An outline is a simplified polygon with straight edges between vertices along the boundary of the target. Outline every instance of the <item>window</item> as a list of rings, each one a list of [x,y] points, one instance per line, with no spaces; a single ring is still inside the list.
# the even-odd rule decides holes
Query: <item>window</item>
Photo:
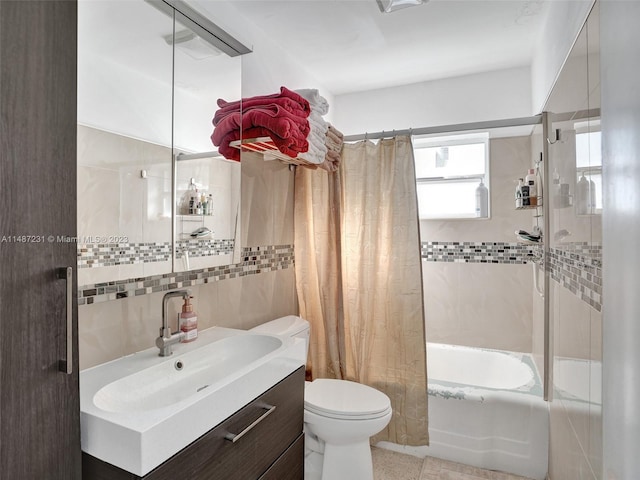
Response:
[[[418,204],[420,219],[476,218],[476,190],[481,180],[489,189],[489,140],[488,133],[483,134],[461,135],[444,137],[414,138],[414,152],[416,172]]]
[[[576,124],[576,170],[577,174],[576,181],[577,183],[584,174],[585,178],[592,182],[595,189],[595,211],[590,211],[590,213],[600,213],[602,210],[602,167],[601,144],[601,131],[589,131],[587,127],[580,129],[580,124]],[[599,128],[598,124],[595,128]],[[592,123],[591,128],[594,128]]]

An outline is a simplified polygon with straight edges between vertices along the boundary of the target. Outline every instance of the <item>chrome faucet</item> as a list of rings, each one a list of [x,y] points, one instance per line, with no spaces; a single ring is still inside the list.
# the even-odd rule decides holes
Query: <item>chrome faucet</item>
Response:
[[[162,327],[160,328],[159,335],[156,339],[156,346],[160,349],[159,356],[170,356],[172,352],[171,346],[176,343],[180,342],[185,336],[184,332],[179,331],[179,326],[177,324],[176,333],[172,334],[168,322],[168,300],[174,297],[181,297],[186,300],[186,299],[190,298],[190,292],[187,290],[177,290],[166,293],[163,298],[162,313]]]

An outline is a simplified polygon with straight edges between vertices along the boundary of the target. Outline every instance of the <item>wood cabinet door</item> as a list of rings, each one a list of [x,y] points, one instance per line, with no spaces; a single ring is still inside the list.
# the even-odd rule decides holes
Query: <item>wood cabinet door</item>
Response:
[[[71,343],[73,349],[72,374],[59,372],[59,362],[67,357],[67,280],[57,278],[57,268],[72,267],[73,279],[76,272],[76,123],[76,56],[77,6],[74,0],[1,1],[0,5],[0,478],[20,480],[75,480],[81,478],[81,456],[79,426],[79,393],[78,382],[76,282],[71,282],[73,337]]]

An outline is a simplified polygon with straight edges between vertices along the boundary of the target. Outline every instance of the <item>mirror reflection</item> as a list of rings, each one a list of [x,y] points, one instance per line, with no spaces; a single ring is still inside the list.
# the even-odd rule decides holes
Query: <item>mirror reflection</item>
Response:
[[[240,185],[240,166],[238,162],[228,161],[218,154],[211,140],[213,128],[212,121],[219,98],[241,98],[241,58],[228,56],[176,19],[176,34],[165,39],[174,46],[174,179],[174,256],[173,271],[177,272],[229,264],[233,263],[236,228],[238,224]]]
[[[177,154],[176,159],[175,254],[174,271],[185,271],[234,263],[233,257],[237,227],[239,227],[240,199],[240,163],[225,160],[221,157],[202,156],[198,154]]]
[[[217,156],[211,142],[212,120],[218,98],[241,98],[241,57],[232,58],[216,49],[167,13],[142,0],[119,2],[100,0],[78,4],[78,284],[82,286],[168,273],[193,268],[201,268],[230,263],[231,256],[219,252],[233,250],[240,181],[239,168]],[[176,207],[176,202],[191,185],[191,179],[200,193],[207,193],[207,215],[185,219]],[[209,228],[210,236],[183,238],[184,233],[191,233],[198,228]],[[175,162],[176,157],[194,154],[199,158]],[[191,264],[185,264],[182,251],[191,253]]]

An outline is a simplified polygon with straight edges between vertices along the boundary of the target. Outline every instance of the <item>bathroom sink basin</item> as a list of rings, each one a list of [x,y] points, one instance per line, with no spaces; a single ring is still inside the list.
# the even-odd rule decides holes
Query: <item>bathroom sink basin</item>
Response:
[[[201,436],[304,364],[305,360],[305,345],[303,340],[262,334],[256,334],[241,330],[214,327],[200,332],[196,342],[175,345],[171,357],[160,357],[156,347],[80,372],[81,431],[82,451],[139,476],[143,476]]]
[[[215,388],[217,382],[223,381],[241,369],[279,348],[282,344],[282,340],[276,337],[263,335],[238,335],[219,340],[190,352],[178,356],[160,364],[142,370],[110,383],[99,390],[93,398],[93,402],[98,408],[110,412],[142,412],[175,404],[199,394],[208,388]]]

